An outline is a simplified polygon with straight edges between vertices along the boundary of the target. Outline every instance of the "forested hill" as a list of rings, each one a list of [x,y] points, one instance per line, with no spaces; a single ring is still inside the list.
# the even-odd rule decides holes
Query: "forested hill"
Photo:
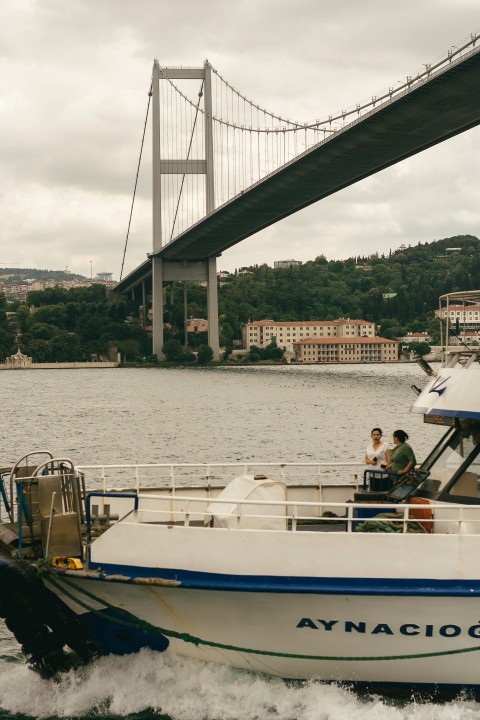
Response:
[[[328,261],[322,256],[298,266],[286,269],[273,269],[266,265],[252,267],[249,274],[237,274],[220,288],[220,311],[224,318],[224,333],[238,336],[238,326],[247,321],[268,318],[276,321],[330,319],[341,317],[361,318],[381,324],[381,334],[387,337],[398,337],[406,331],[437,330],[437,322],[432,312],[438,307],[438,297],[446,292],[480,289],[480,240],[476,237],[467,234],[400,249],[387,256],[359,256],[342,261]]]

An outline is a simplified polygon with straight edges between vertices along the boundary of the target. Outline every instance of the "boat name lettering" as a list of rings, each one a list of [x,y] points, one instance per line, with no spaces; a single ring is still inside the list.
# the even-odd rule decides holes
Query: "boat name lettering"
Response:
[[[473,638],[480,638],[480,623],[464,628],[456,624],[446,624],[438,626],[431,624],[421,625],[414,623],[405,623],[398,626],[394,626],[387,623],[368,624],[366,621],[336,620],[315,619],[304,617],[297,623],[296,628],[305,628],[314,630],[337,631],[348,633],[396,635],[433,637],[438,635],[447,638],[453,638],[466,634]]]

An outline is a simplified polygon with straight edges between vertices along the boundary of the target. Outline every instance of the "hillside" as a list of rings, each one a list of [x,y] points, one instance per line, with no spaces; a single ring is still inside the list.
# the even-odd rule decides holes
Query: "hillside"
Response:
[[[70,280],[81,280],[86,279],[84,276],[67,271],[30,268],[18,268],[0,267],[0,282],[7,284],[22,284],[29,280],[38,280],[43,282],[50,281],[56,281],[58,282]]]
[[[292,268],[274,269],[266,265],[249,267],[246,272],[222,277],[219,289],[219,309],[222,346],[231,347],[234,340],[240,340],[242,326],[250,320],[271,319],[278,321],[307,320],[332,320],[340,317],[361,318],[376,323],[382,336],[395,339],[411,331],[429,331],[436,342],[438,335],[438,322],[434,314],[440,294],[480,288],[480,240],[474,236],[457,236],[398,250],[388,256],[359,256],[340,261],[327,261],[324,256]],[[142,313],[137,301],[108,294],[103,286],[94,285],[90,288],[63,289],[58,287],[28,293],[26,304],[8,304],[4,295],[0,295],[0,359],[14,352],[17,346],[36,360],[77,360],[103,355],[114,345],[132,360],[148,356],[151,351],[151,341],[148,334],[140,325]],[[183,285],[178,282],[168,294],[169,300],[165,307],[166,341],[173,338],[183,342]],[[206,287],[189,283],[188,288],[188,317],[207,317]],[[78,276],[60,271],[5,268],[0,270],[0,276],[21,273],[23,279],[71,279]],[[206,333],[190,333],[188,342],[195,347],[207,341]]]
[[[374,322],[381,326],[381,334],[387,337],[399,337],[407,331],[438,330],[438,323],[433,314],[438,305],[439,296],[448,292],[480,288],[480,242],[477,237],[469,235],[448,238],[429,243],[400,249],[389,256],[356,256],[343,261],[327,261],[323,255],[300,266],[284,269],[273,269],[265,265],[252,267],[249,274],[236,275],[220,288],[220,312],[224,319],[224,334],[239,337],[240,326],[249,320],[268,318],[275,320],[328,320],[340,317],[361,318]]]

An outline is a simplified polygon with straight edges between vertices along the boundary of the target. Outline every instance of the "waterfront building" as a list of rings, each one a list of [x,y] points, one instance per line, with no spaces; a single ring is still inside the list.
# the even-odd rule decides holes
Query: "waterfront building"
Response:
[[[480,328],[475,330],[466,330],[461,332],[457,335],[450,335],[449,340],[449,345],[454,346],[468,346],[472,345],[476,346],[480,345]]]
[[[10,356],[6,358],[5,365],[7,368],[12,369],[28,368],[32,366],[32,357],[25,355],[18,349],[16,354]]]
[[[292,351],[295,342],[309,338],[331,338],[375,337],[375,323],[359,319],[340,319],[329,321],[316,320],[310,321],[298,321],[278,322],[267,319],[247,323],[242,329],[243,347],[248,351],[252,345],[263,348],[270,344],[274,338],[278,346]]]
[[[306,364],[321,363],[353,363],[398,362],[398,342],[380,337],[357,337],[351,338],[341,337],[331,338],[318,338],[301,340],[294,343],[293,347],[297,362]]]
[[[450,327],[454,327],[458,319],[458,324],[466,329],[471,329],[480,328],[480,305],[470,305],[466,306],[462,305],[450,305],[447,306],[435,311],[436,316],[444,320],[448,318]]]
[[[426,332],[409,332],[403,336],[398,338],[398,342],[405,344],[411,343],[426,342],[428,343],[432,341],[432,337]]]

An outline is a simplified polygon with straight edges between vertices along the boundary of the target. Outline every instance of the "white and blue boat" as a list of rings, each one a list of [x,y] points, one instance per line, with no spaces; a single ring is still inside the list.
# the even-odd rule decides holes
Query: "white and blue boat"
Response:
[[[270,463],[165,464],[74,467],[70,461],[42,451],[28,454],[15,467],[1,470],[0,614],[21,645],[28,662],[46,677],[105,653],[129,653],[145,647],[290,679],[316,679],[384,691],[480,692],[480,440],[480,350],[458,346],[431,375],[411,408],[430,422],[445,426],[445,434],[419,466],[402,478],[364,477],[345,465]],[[479,303],[480,291],[445,295],[448,304]]]

